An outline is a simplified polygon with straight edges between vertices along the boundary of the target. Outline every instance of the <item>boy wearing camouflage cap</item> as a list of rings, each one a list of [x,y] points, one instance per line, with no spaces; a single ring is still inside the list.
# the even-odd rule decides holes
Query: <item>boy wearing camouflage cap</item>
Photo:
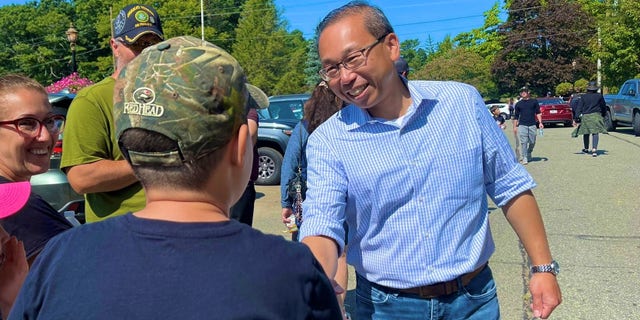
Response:
[[[146,191],[147,206],[139,211],[76,228],[51,241],[33,268],[15,304],[11,319],[29,319],[39,317],[66,319],[157,319],[341,319],[340,311],[331,285],[320,266],[306,246],[289,242],[278,236],[267,235],[229,218],[229,210],[243,192],[249,177],[252,155],[246,120],[246,108],[257,99],[267,98],[257,88],[246,85],[243,72],[236,60],[222,49],[193,37],[178,37],[160,43],[146,50],[126,67],[116,83],[114,116],[119,145]],[[67,303],[71,294],[82,298],[80,304]]]

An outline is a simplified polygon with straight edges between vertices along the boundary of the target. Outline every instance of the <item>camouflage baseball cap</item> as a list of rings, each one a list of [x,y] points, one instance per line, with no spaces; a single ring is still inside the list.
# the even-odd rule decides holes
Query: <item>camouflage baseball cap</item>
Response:
[[[114,92],[114,113],[116,136],[120,139],[122,133],[131,128],[140,128],[160,133],[177,142],[179,151],[145,153],[123,150],[133,165],[153,165],[176,166],[198,159],[226,145],[231,139],[241,124],[246,123],[246,112],[249,107],[265,107],[264,102],[268,107],[268,98],[261,90],[253,86],[249,89],[246,82],[245,74],[236,59],[224,50],[208,42],[189,36],[183,36],[170,39],[147,48],[124,68],[117,79]]]

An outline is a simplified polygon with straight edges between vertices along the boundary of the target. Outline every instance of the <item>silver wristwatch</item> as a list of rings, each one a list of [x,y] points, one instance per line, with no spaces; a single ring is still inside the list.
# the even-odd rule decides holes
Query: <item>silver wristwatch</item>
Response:
[[[556,275],[560,272],[560,268],[558,263],[554,260],[552,260],[550,264],[540,265],[536,265],[531,267],[531,273],[538,273],[542,272],[547,273],[553,273],[551,274]]]

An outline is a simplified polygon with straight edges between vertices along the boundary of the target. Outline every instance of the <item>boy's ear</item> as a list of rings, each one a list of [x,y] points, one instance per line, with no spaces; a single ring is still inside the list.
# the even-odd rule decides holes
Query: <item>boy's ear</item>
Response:
[[[230,150],[231,161],[234,166],[244,166],[244,157],[246,157],[246,144],[249,143],[249,139],[250,139],[248,127],[246,124],[242,124],[234,137],[231,141],[230,146]]]

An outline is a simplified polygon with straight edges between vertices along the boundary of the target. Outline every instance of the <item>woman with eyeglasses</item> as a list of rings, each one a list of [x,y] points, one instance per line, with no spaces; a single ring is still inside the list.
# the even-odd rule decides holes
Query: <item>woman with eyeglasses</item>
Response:
[[[43,86],[34,80],[21,75],[10,74],[0,77],[0,143],[0,184],[29,181],[31,176],[42,173],[48,170],[53,148],[64,127],[64,117],[53,113],[46,91]],[[31,264],[47,242],[54,236],[72,227],[67,220],[37,194],[31,193],[24,207],[15,215],[0,219],[0,224],[8,233],[23,242],[29,264]],[[10,203],[0,203],[4,207]]]

